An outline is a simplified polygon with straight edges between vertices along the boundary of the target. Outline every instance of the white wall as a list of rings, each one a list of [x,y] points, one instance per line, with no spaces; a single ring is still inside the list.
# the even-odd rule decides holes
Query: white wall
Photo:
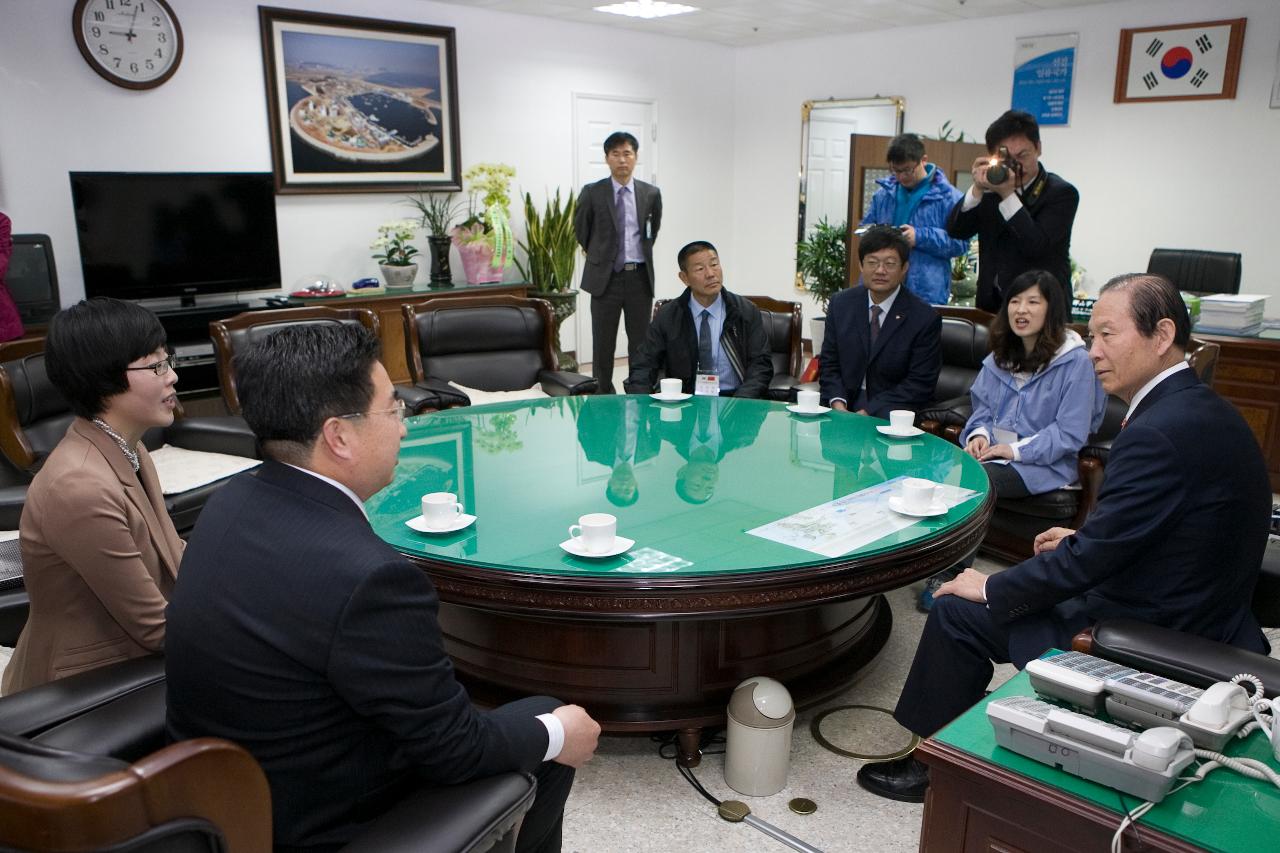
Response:
[[[112,86],[92,72],[78,53],[69,23],[69,4],[44,0],[0,0],[0,207],[13,219],[15,232],[50,233],[55,248],[64,305],[82,298],[83,288],[67,172],[77,170],[271,170],[257,7],[255,0],[182,3],[176,8],[187,42],[177,75],[158,89],[139,93]],[[539,205],[547,188],[573,188],[572,95],[577,92],[651,98],[658,102],[660,165],[666,210],[658,247],[660,256],[671,258],[689,234],[727,242],[730,236],[725,189],[731,184],[730,140],[709,144],[732,125],[732,51],[728,48],[671,38],[413,0],[378,0],[358,3],[293,1],[288,7],[457,27],[462,168],[481,161],[502,161],[517,167],[516,191],[530,190]],[[279,196],[277,204],[285,289],[302,275],[322,271],[344,283],[378,273],[367,247],[381,221],[411,215],[398,194]],[[659,267],[660,295],[674,295],[682,285]]]
[[[1280,111],[1267,108],[1280,45],[1280,3],[1270,0],[1145,0],[764,46],[737,51],[733,267],[751,271],[751,291],[793,293],[793,248],[782,235],[794,234],[800,140],[799,106],[803,100],[898,95],[906,98],[906,129],[933,136],[945,120],[981,140],[987,125],[1009,106],[1015,37],[1070,32],[1081,34],[1069,128],[1042,128],[1044,164],[1076,185],[1082,197],[1073,235],[1072,254],[1087,269],[1093,290],[1116,273],[1143,270],[1154,245],[1243,252],[1243,291],[1270,294],[1267,315],[1280,316],[1280,245],[1275,226],[1280,174],[1273,161],[1280,148]],[[1237,99],[1159,104],[1113,104],[1113,89],[1120,28],[1248,17]]]

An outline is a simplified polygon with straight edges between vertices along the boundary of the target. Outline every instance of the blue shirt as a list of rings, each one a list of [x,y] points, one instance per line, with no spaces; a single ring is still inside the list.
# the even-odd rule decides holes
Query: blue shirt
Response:
[[[705,308],[696,299],[691,296],[689,304],[694,323],[695,341],[700,331],[703,310],[707,310],[711,337],[711,349],[713,365],[697,365],[700,372],[713,367],[719,378],[720,391],[732,391],[738,387],[738,379],[721,345],[721,338],[726,311],[724,301],[718,293],[714,302]]]

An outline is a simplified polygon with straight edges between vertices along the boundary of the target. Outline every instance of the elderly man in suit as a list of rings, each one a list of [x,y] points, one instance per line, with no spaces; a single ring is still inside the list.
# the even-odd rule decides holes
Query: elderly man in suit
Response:
[[[1154,623],[1266,654],[1268,644],[1249,608],[1268,533],[1271,492],[1259,444],[1238,412],[1195,377],[1184,358],[1191,331],[1187,310],[1176,288],[1161,276],[1134,274],[1115,278],[1102,289],[1089,324],[1093,339],[1090,354],[1103,388],[1130,404],[1124,426],[1112,446],[1098,505],[1079,531],[1055,527],[1036,537],[1034,557],[989,578],[971,568],[939,588],[894,716],[905,728],[927,737],[981,698],[993,672],[992,660],[1022,666],[1051,647],[1067,648],[1074,633],[1101,619],[1123,617]],[[910,754],[898,760],[865,765],[858,773],[858,783],[875,794],[898,800],[922,802],[928,783],[927,769]]]
[[[612,376],[619,318],[624,314],[629,358],[633,360],[648,328],[654,299],[653,245],[661,224],[662,200],[658,187],[632,178],[640,143],[627,132],[615,132],[605,139],[603,146],[611,177],[586,185],[579,196],[575,218],[575,234],[586,255],[581,288],[592,296],[593,373],[600,394],[614,394]]]
[[[830,300],[820,361],[819,383],[822,399],[835,409],[886,418],[893,409],[919,410],[931,399],[941,367],[941,318],[932,308],[902,285],[907,276],[911,249],[909,241],[897,227],[875,226],[863,235],[858,249],[862,270],[862,285],[838,293]]]
[[[447,785],[514,769],[536,773],[537,797],[521,828],[516,850],[559,851],[563,810],[575,769],[593,756],[600,727],[581,708],[541,696],[524,699],[486,713],[476,709],[456,679],[437,624],[438,597],[428,576],[373,533],[361,503],[391,483],[404,431],[404,408],[379,360],[377,339],[356,325],[285,327],[236,357],[236,372],[243,413],[268,459],[254,476],[235,477],[208,503],[185,553],[182,578],[170,600],[166,666],[169,734],[174,740],[208,735],[227,738],[247,748],[261,764],[271,787],[276,849],[334,850],[416,785]]]

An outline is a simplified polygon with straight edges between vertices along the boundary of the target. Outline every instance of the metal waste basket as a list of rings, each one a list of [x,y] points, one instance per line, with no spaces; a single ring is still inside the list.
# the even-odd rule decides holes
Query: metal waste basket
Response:
[[[787,689],[778,681],[765,677],[753,677],[742,682],[735,688],[727,708],[727,739],[725,769],[725,781],[733,789],[747,796],[767,796],[777,793],[785,786],[789,767],[792,729],[795,717],[793,701]]]

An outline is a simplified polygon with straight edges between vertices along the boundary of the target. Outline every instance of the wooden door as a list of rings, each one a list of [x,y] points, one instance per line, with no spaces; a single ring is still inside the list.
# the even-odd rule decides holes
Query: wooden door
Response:
[[[874,182],[890,173],[885,154],[893,136],[854,134],[850,138],[850,156],[848,218],[850,224],[847,281],[849,285],[856,284],[860,276],[860,266],[857,259],[858,238],[851,233],[861,221],[878,186]],[[987,153],[985,145],[980,143],[942,141],[923,138],[927,160],[942,169],[950,182],[964,193],[972,184],[971,168],[974,159]]]

